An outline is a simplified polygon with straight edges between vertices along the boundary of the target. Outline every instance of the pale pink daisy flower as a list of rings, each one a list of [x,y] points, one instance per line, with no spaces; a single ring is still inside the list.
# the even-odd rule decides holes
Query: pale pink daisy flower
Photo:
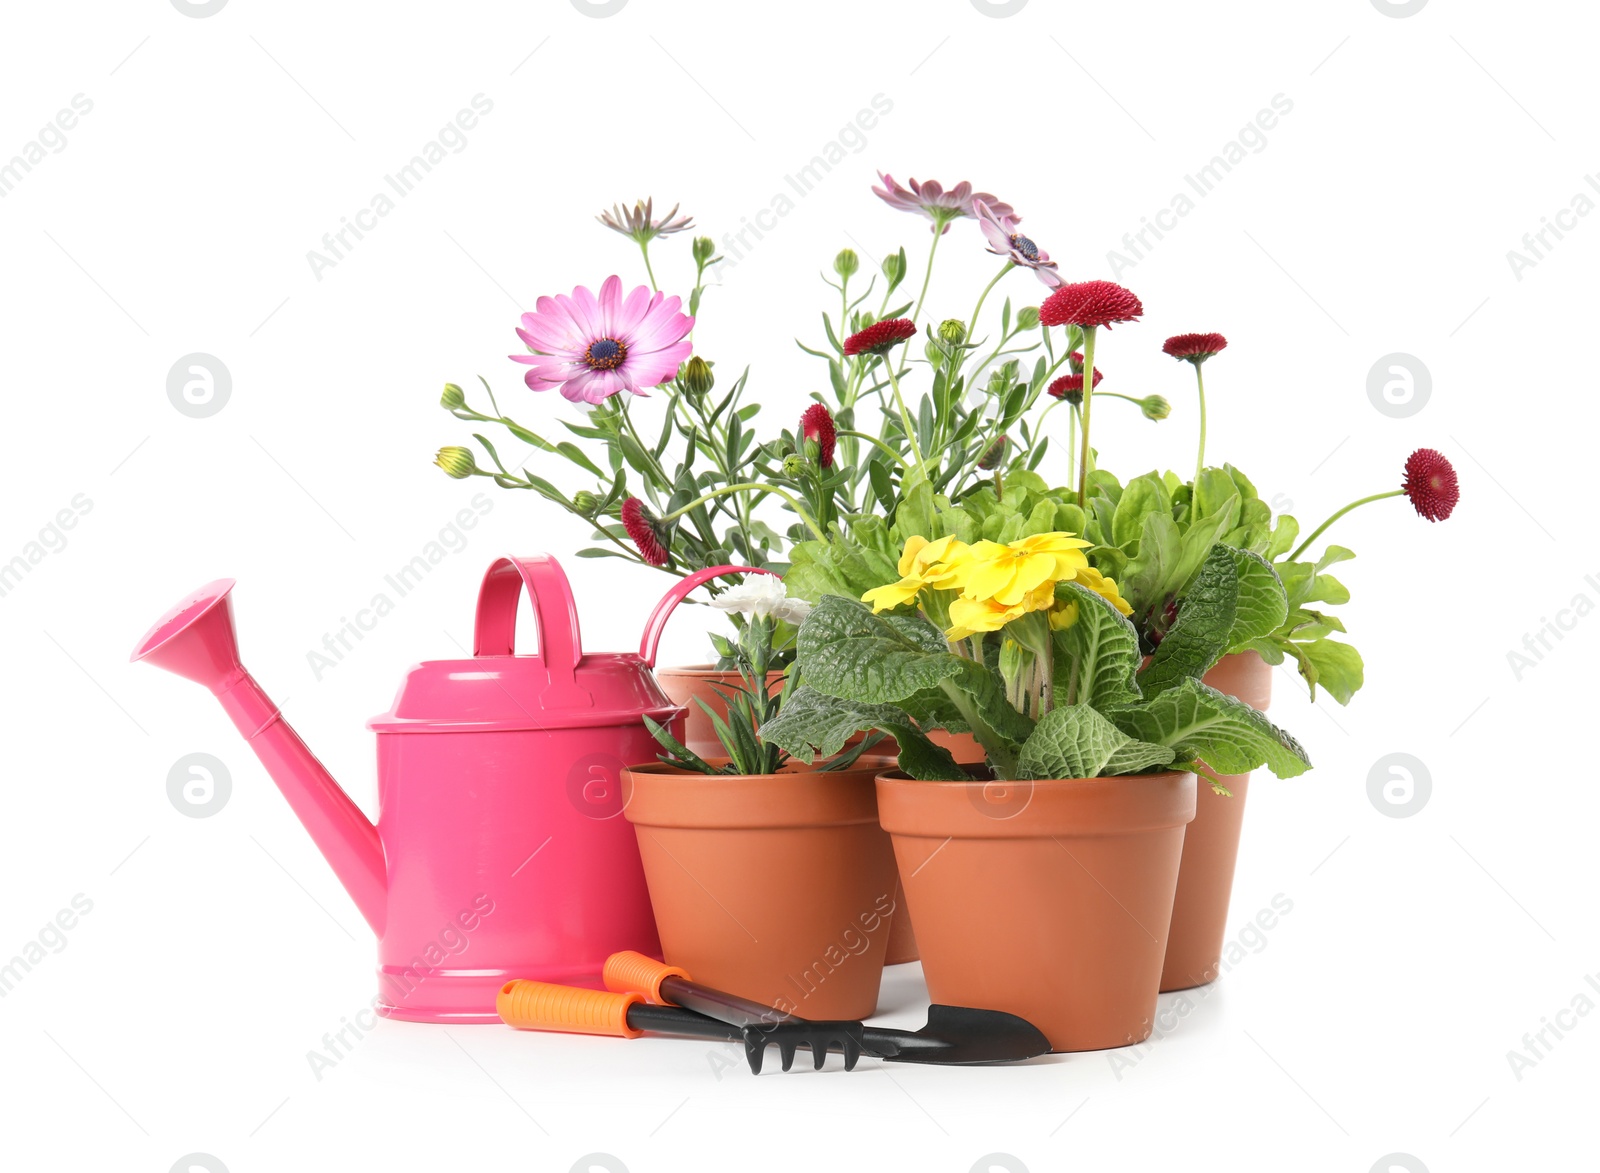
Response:
[[[639,285],[623,299],[621,278],[614,275],[605,280],[597,298],[587,287],[576,287],[571,296],[540,297],[535,312],[523,314],[517,333],[532,353],[509,357],[530,367],[524,379],[531,390],[542,391],[558,387],[567,400],[597,404],[625,389],[637,395],[674,377],[693,349],[685,337],[694,327],[694,319],[678,312],[681,300]]]
[[[1048,254],[1021,232],[1018,226],[1019,218],[1007,211],[1002,211],[992,207],[981,198],[975,198],[973,202],[974,213],[991,253],[1009,258],[1013,264],[1033,270],[1043,284],[1051,288],[1058,288],[1062,283],[1056,262],[1051,261]]]
[[[946,191],[939,182],[931,180],[919,182],[913,177],[908,187],[900,185],[890,174],[879,172],[883,188],[873,187],[874,194],[894,208],[919,214],[931,220],[933,232],[944,234],[954,220],[975,215],[974,200],[982,200],[998,213],[1014,217],[1014,209],[987,192],[974,192],[970,182],[963,181]]]

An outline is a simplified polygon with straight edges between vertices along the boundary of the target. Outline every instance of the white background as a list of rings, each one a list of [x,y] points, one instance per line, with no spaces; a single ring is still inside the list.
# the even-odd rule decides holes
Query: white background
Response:
[[[0,1002],[7,1167],[166,1170],[190,1152],[228,1169],[568,1169],[589,1153],[627,1170],[893,1168],[1075,1168],[1374,1169],[1504,1169],[1571,1148],[1593,1104],[1600,1015],[1590,1015],[1518,1080],[1506,1057],[1600,972],[1593,903],[1593,620],[1561,609],[1600,595],[1586,472],[1592,432],[1595,216],[1516,276],[1505,254],[1582,191],[1593,157],[1592,18],[1578,6],[1438,2],[1398,19],[1368,1],[1070,6],[1037,0],[1000,19],[963,0],[793,6],[635,0],[609,19],[583,15],[568,0],[460,5],[233,3],[206,19],[140,2],[7,6],[0,93],[0,160],[20,151],[79,93],[94,107],[0,202],[6,417],[0,562],[20,554],[79,493],[93,506],[0,603],[4,643],[5,817],[0,827],[0,956],[21,952],[78,893],[94,906]],[[973,183],[1013,203],[1070,280],[1112,276],[1107,256],[1281,93],[1294,110],[1121,281],[1143,297],[1147,318],[1101,337],[1107,389],[1168,395],[1174,416],[1155,425],[1113,400],[1096,415],[1103,463],[1127,475],[1191,462],[1195,419],[1189,370],[1158,353],[1167,333],[1222,330],[1232,345],[1208,367],[1213,460],[1232,459],[1308,526],[1350,498],[1396,486],[1406,453],[1434,445],[1460,469],[1462,506],[1438,526],[1390,500],[1340,524],[1354,600],[1344,612],[1370,683],[1346,710],[1278,678],[1275,717],[1302,737],[1319,768],[1303,779],[1253,788],[1232,914],[1236,935],[1281,892],[1294,907],[1204,999],[1163,997],[1171,1030],[1141,1052],[1067,1056],[1013,1069],[890,1068],[753,1078],[692,1042],[595,1040],[386,1022],[318,1080],[306,1055],[371,997],[373,947],[355,910],[216,705],[194,686],[125,661],[147,624],[194,585],[233,575],[245,660],[360,803],[375,806],[369,716],[386,708],[405,665],[466,644],[478,576],[496,554],[576,549],[584,529],[531,496],[449,481],[429,461],[471,431],[435,407],[440,385],[487,376],[515,415],[550,435],[569,406],[521,387],[513,325],[537,296],[642,273],[631,245],[592,220],[614,201],[678,202],[718,239],[759,210],[879,92],[894,110],[707,295],[697,343],[727,371],[747,364],[771,435],[826,377],[791,341],[818,338],[819,269],[852,240],[866,259],[905,243],[919,276],[927,228],[870,195],[874,170]],[[306,657],[483,488],[494,506],[466,542],[320,681]],[[480,92],[494,108],[417,190],[319,281],[305,257]],[[592,649],[629,649],[665,578],[621,563],[568,560]],[[971,224],[957,224],[942,246],[930,316],[964,315],[994,266]],[[224,760],[234,792],[218,815],[193,820],[168,802],[167,770],[193,751]],[[209,419],[181,415],[165,394],[169,367],[193,351],[227,364],[232,398]],[[1432,374],[1432,399],[1408,419],[1375,410],[1367,372],[1393,351],[1416,356]],[[1396,751],[1424,762],[1432,796],[1411,818],[1388,818],[1369,797],[1369,770]],[[883,1003],[895,1023],[919,1022],[922,988],[913,967],[890,972]],[[1561,613],[1573,628],[1518,679],[1506,654]],[[663,661],[703,659],[703,611],[676,622]],[[657,246],[662,284],[687,294],[687,235]],[[1036,304],[1039,287],[1015,273],[1001,289]]]

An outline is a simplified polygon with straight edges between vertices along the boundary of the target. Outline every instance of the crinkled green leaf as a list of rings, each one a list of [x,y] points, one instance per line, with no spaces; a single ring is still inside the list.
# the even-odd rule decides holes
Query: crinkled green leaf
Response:
[[[1044,715],[1022,748],[1018,761],[1018,776],[1024,779],[1058,779],[1095,778],[1133,773],[1173,761],[1176,753],[1171,747],[1147,743],[1128,736],[1098,711],[1086,705],[1059,707]]]
[[[1155,697],[1189,679],[1199,679],[1226,653],[1236,618],[1239,593],[1238,572],[1233,550],[1220,544],[1213,547],[1182,602],[1176,620],[1155,651],[1148,665],[1138,674],[1138,683],[1146,699]]]
[[[1264,558],[1248,550],[1236,549],[1232,551],[1237,572],[1238,600],[1232,629],[1228,639],[1228,651],[1236,650],[1279,629],[1287,619],[1288,609],[1285,589],[1276,572]]]
[[[1087,705],[1101,709],[1130,704],[1140,699],[1140,687],[1134,682],[1141,658],[1137,630],[1108,600],[1076,583],[1067,583],[1057,587],[1057,597],[1069,596],[1078,602],[1078,620],[1070,627],[1054,634],[1057,705]]]
[[[1294,777],[1310,768],[1310,761],[1296,740],[1251,707],[1193,679],[1185,679],[1181,684],[1138,706],[1113,711],[1107,715],[1125,733],[1137,739],[1174,748],[1180,760],[1202,759],[1212,770],[1224,774],[1246,773],[1265,764],[1280,778]]]
[[[962,671],[964,661],[950,653],[943,634],[924,619],[873,614],[868,605],[834,594],[822,598],[801,626],[797,643],[797,657],[807,684],[832,696],[873,704],[895,703],[926,689],[935,688]]]
[[[840,752],[849,738],[858,732],[878,730],[893,736],[899,744],[899,765],[908,775],[921,780],[964,780],[969,776],[957,765],[947,750],[931,742],[904,710],[896,706],[867,704],[827,695],[802,684],[785,702],[779,715],[762,725],[759,733],[766,742],[777,745],[802,762],[811,763],[817,756],[828,758]]]

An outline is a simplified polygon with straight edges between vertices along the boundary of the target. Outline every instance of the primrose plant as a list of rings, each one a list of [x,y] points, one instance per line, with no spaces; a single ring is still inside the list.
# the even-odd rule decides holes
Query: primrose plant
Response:
[[[1310,768],[1298,742],[1254,709],[1201,683],[1200,678],[1230,646],[1268,631],[1278,615],[1249,584],[1259,576],[1259,559],[1217,544],[1206,553],[1179,619],[1143,668],[1138,637],[1116,585],[1088,564],[1085,541],[1060,531],[1031,531],[1023,521],[1021,537],[967,542],[951,532],[906,540],[896,567],[899,577],[867,591],[862,599],[825,595],[799,630],[796,665],[802,683],[760,734],[802,760],[838,752],[859,730],[878,730],[898,740],[900,768],[919,780],[963,780],[970,775],[926,735],[930,729],[972,734],[985,750],[989,775],[1001,779],[1091,778],[1179,769],[1197,771],[1223,791],[1218,775],[1244,773],[1264,765],[1285,778]],[[935,530],[960,516],[954,510],[934,514]]]

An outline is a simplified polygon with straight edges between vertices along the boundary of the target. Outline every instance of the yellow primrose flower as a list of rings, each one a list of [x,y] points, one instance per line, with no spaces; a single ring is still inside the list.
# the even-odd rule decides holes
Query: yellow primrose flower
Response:
[[[1132,613],[1132,607],[1120,596],[1115,580],[1105,577],[1097,570],[1091,567],[1086,567],[1078,571],[1074,580],[1112,603],[1119,613],[1126,617]]]
[[[1064,533],[1046,533],[1028,537],[1003,545],[990,541],[981,541],[970,547],[970,566],[964,576],[963,594],[975,600],[993,600],[1007,606],[1017,604],[1042,585],[1070,579],[1089,566],[1081,551],[1092,544]]]
[[[899,606],[912,600],[924,589],[959,589],[959,561],[968,548],[950,535],[931,542],[921,536],[913,535],[907,541],[897,568],[902,577],[899,581],[872,589],[863,594],[862,601],[870,603],[876,613]]]
[[[997,631],[1007,623],[1031,612],[1050,607],[1054,597],[1054,584],[1047,582],[1037,587],[1016,603],[1008,605],[992,598],[979,600],[963,595],[950,604],[949,615],[952,626],[946,632],[946,638],[953,641],[967,638],[978,633]]]

